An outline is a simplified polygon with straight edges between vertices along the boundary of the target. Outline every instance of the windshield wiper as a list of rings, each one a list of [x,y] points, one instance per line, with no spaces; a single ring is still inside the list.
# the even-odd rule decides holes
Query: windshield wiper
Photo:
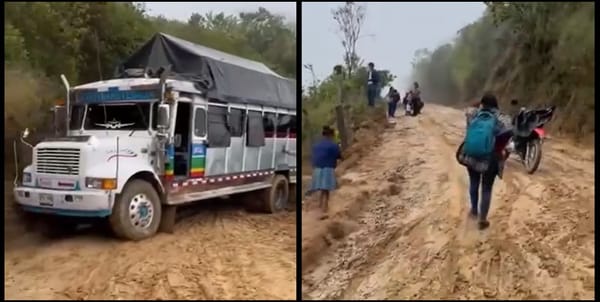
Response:
[[[151,130],[150,132],[149,126],[145,119],[145,116],[141,107],[139,103],[137,103],[135,104],[141,116],[144,126],[147,130],[150,136],[151,134],[152,136]],[[135,131],[138,131],[135,128],[130,132],[129,137],[131,137]],[[150,106],[151,108],[151,105]]]

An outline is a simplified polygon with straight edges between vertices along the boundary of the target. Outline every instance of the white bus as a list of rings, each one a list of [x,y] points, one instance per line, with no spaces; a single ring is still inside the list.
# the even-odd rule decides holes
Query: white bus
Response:
[[[141,240],[152,236],[159,230],[172,233],[177,206],[201,200],[238,194],[253,194],[249,200],[258,200],[260,209],[270,213],[284,210],[296,194],[296,110],[295,81],[281,77],[262,64],[237,57],[161,34],[157,35],[121,66],[124,75],[119,78],[71,87],[63,76],[68,93],[67,106],[55,108],[55,115],[66,109],[67,134],[45,139],[33,148],[33,162],[24,168],[21,178],[14,190],[17,202],[25,211],[58,217],[107,217],[115,235],[130,240]],[[153,76],[148,70],[163,63],[169,63],[173,70],[163,69]],[[131,77],[136,70],[132,68],[142,68],[143,72]]]

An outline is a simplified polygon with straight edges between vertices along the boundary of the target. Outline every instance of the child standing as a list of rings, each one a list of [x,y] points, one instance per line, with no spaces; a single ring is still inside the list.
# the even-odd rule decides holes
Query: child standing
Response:
[[[328,203],[331,191],[335,190],[337,186],[335,173],[335,169],[337,165],[337,160],[341,159],[341,152],[340,148],[333,138],[334,136],[334,130],[328,126],[324,126],[322,132],[323,139],[314,145],[312,151],[312,159],[313,171],[311,191],[319,191],[319,206],[322,212],[321,220],[328,218]]]

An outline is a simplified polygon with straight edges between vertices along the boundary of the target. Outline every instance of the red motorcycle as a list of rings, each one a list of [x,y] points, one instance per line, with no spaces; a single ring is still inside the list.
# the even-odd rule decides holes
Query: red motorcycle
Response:
[[[527,110],[522,107],[520,111],[513,119],[512,124],[513,126],[511,138],[506,148],[506,159],[512,154],[516,154],[524,166],[528,174],[533,174],[538,168],[541,161],[542,153],[542,145],[547,136],[544,127],[553,117],[556,106],[552,106],[545,109],[537,110]]]

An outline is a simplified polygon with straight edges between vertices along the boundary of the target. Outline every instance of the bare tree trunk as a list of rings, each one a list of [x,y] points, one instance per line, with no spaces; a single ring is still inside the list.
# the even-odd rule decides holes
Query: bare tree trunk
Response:
[[[343,74],[338,76],[338,100],[336,108],[336,118],[337,128],[339,132],[341,143],[341,147],[342,151],[346,150],[349,146],[350,142],[350,136],[346,111],[345,107],[343,83],[344,83],[344,79]]]
[[[356,71],[359,60],[356,51],[357,42],[360,37],[361,28],[364,22],[366,9],[364,5],[361,5],[354,2],[346,2],[345,4],[333,10],[332,9],[333,19],[337,22],[343,49],[344,47],[344,57],[343,57],[349,76],[352,75],[352,72]]]
[[[341,143],[341,147],[342,151],[346,150],[349,146],[349,140],[348,129],[346,125],[346,123],[344,111],[344,106],[340,104],[339,103],[336,107],[336,116],[337,126],[340,136]]]

